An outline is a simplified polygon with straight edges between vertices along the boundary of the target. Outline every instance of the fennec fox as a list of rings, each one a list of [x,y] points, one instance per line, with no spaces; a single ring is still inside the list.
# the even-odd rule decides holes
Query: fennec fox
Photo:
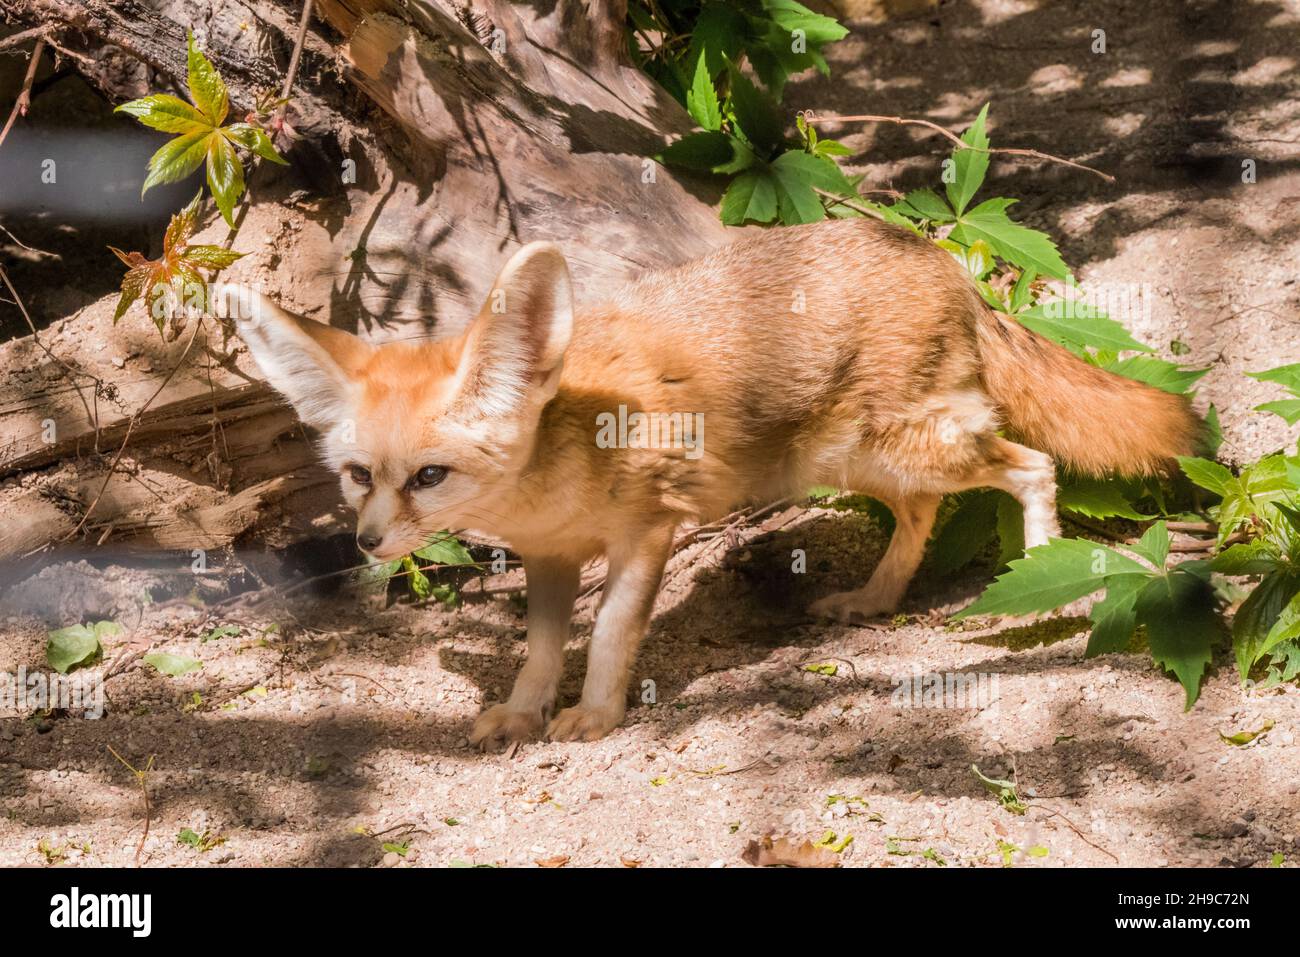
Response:
[[[454,339],[372,345],[326,325],[290,315],[247,289],[241,335],[267,378],[322,435],[323,457],[341,477],[343,495],[358,514],[357,543],[373,559],[389,560],[421,547],[438,529],[478,529],[507,541],[522,556],[527,580],[527,658],[507,701],[481,713],[470,739],[482,745],[546,734],[554,740],[597,740],[624,718],[628,678],[679,523],[715,519],[743,501],[771,501],[823,483],[883,499],[898,519],[888,550],[864,587],[817,600],[810,612],[845,623],[893,611],[918,567],[942,494],[983,486],[1006,490],[1023,505],[1028,548],[1057,535],[1054,458],[1081,473],[1150,473],[1194,447],[1198,424],[1183,399],[1098,369],[987,307],[951,255],[907,230],[865,219],[767,230],[684,266],[644,276],[608,301],[575,309],[566,262],[555,244],[533,242],[514,253],[468,331]],[[594,625],[581,701],[552,715],[581,564],[599,554],[608,558],[608,575]]]

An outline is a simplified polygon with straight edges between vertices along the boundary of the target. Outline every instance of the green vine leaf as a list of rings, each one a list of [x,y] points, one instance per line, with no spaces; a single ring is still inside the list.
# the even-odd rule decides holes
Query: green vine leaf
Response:
[[[989,165],[989,140],[985,129],[989,105],[985,104],[972,125],[960,138],[969,148],[960,148],[954,151],[955,179],[946,185],[947,195],[957,216],[961,216],[983,182]]]
[[[1113,576],[1132,576],[1151,577],[1150,569],[1104,545],[1082,539],[1054,539],[1026,551],[1025,557],[1011,562],[1008,571],[999,576],[975,602],[954,616],[958,619],[983,615],[1019,615],[1049,611],[1106,587]]]
[[[115,247],[108,247],[128,268],[120,286],[120,296],[114,315],[115,324],[135,301],[143,297],[150,307],[153,320],[161,333],[165,324],[165,310],[156,308],[156,295],[166,295],[172,305],[189,302],[201,296],[206,307],[206,284],[198,270],[207,269],[216,272],[229,266],[245,254],[214,245],[190,244],[188,240],[197,227],[201,190],[186,207],[172,217],[164,236],[163,256],[151,261],[139,252],[125,252]]]
[[[153,186],[184,180],[206,162],[208,185],[227,224],[233,226],[233,209],[244,190],[244,170],[235,145],[272,162],[287,165],[263,130],[249,123],[237,123],[227,127],[222,126],[229,112],[229,100],[227,88],[212,64],[197,47],[192,32],[188,37],[188,89],[193,105],[168,94],[154,94],[119,105],[115,111],[133,116],[143,125],[155,130],[178,135],[157,150],[149,161],[141,195]]]
[[[1203,675],[1211,660],[1213,648],[1222,638],[1222,630],[1208,580],[1186,569],[1186,563],[1167,574],[1155,577],[1145,585],[1136,598],[1135,611],[1137,622],[1145,626],[1152,656],[1157,663],[1175,675],[1184,688],[1186,696],[1185,710],[1189,710],[1197,699]]]
[[[1020,267],[1033,269],[1042,275],[1064,280],[1071,274],[1050,237],[1043,233],[1013,222],[1005,211],[1017,201],[1009,198],[988,199],[973,209],[962,212],[954,202],[954,209],[958,209],[958,222],[950,234],[950,238],[968,245],[980,239],[985,240],[999,256]],[[977,154],[970,150],[958,151],[958,159],[963,153],[984,156],[987,164],[987,154]]]
[[[722,114],[713,80],[708,70],[707,57],[698,58],[692,86],[687,92],[687,107],[690,114],[702,128],[708,131],[717,131],[721,129]]]

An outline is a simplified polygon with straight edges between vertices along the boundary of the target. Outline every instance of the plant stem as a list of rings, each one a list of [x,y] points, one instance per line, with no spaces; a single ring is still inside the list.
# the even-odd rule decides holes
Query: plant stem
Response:
[[[14,123],[19,115],[26,115],[30,102],[31,90],[40,59],[47,43],[43,36],[35,44],[24,80],[21,89],[3,129],[0,133],[0,145],[3,143]]]
[[[304,0],[302,13],[293,51],[280,95],[281,99],[288,99],[295,79],[313,7],[313,0]]]
[[[1066,159],[1032,149],[1012,148],[982,148],[969,145],[954,133],[940,125],[927,120],[881,115],[840,115],[816,116],[810,111],[804,111],[805,122],[811,124],[836,122],[890,123],[900,125],[909,125],[920,126],[942,134],[960,149],[969,149],[990,154],[1025,156],[1054,162],[1097,175],[1107,182],[1114,183],[1115,177],[1094,168]]]

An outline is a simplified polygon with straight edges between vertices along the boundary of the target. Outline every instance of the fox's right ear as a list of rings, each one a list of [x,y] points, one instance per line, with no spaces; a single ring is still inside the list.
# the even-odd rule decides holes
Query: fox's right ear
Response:
[[[252,288],[234,284],[220,284],[214,288],[213,307],[216,315],[234,319],[239,333],[268,383],[288,399],[303,422],[318,428],[327,429],[354,415],[355,397],[354,378],[374,348],[347,332],[289,313]]]
[[[573,324],[573,298],[568,265],[556,244],[534,241],[516,252],[499,274],[483,308],[466,333],[459,374],[461,398],[488,413],[509,413],[527,399],[546,401],[555,392]]]

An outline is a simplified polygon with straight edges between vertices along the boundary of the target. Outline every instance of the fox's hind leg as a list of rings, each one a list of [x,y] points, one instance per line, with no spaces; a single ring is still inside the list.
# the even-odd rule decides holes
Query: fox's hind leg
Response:
[[[981,487],[998,488],[1011,494],[1023,506],[1025,545],[1027,549],[1046,543],[1048,539],[1061,535],[1056,512],[1056,470],[1052,458],[1044,453],[994,435],[986,444],[985,461],[949,491]]]
[[[877,434],[852,457],[848,476],[856,489],[883,499],[897,518],[896,530],[882,561],[863,588],[822,598],[809,608],[811,614],[848,622],[894,611],[923,557],[941,495],[981,487],[1005,489],[1024,507],[1026,548],[1032,548],[1059,534],[1055,504],[1055,465],[1049,455],[1004,439],[995,432],[996,421],[980,394],[967,391],[932,398],[929,415]]]
[[[886,503],[895,515],[896,527],[884,556],[865,586],[857,590],[833,594],[817,601],[808,609],[811,614],[844,622],[862,620],[893,611],[901,600],[923,556],[925,544],[932,529],[941,495],[935,494],[917,494]]]

